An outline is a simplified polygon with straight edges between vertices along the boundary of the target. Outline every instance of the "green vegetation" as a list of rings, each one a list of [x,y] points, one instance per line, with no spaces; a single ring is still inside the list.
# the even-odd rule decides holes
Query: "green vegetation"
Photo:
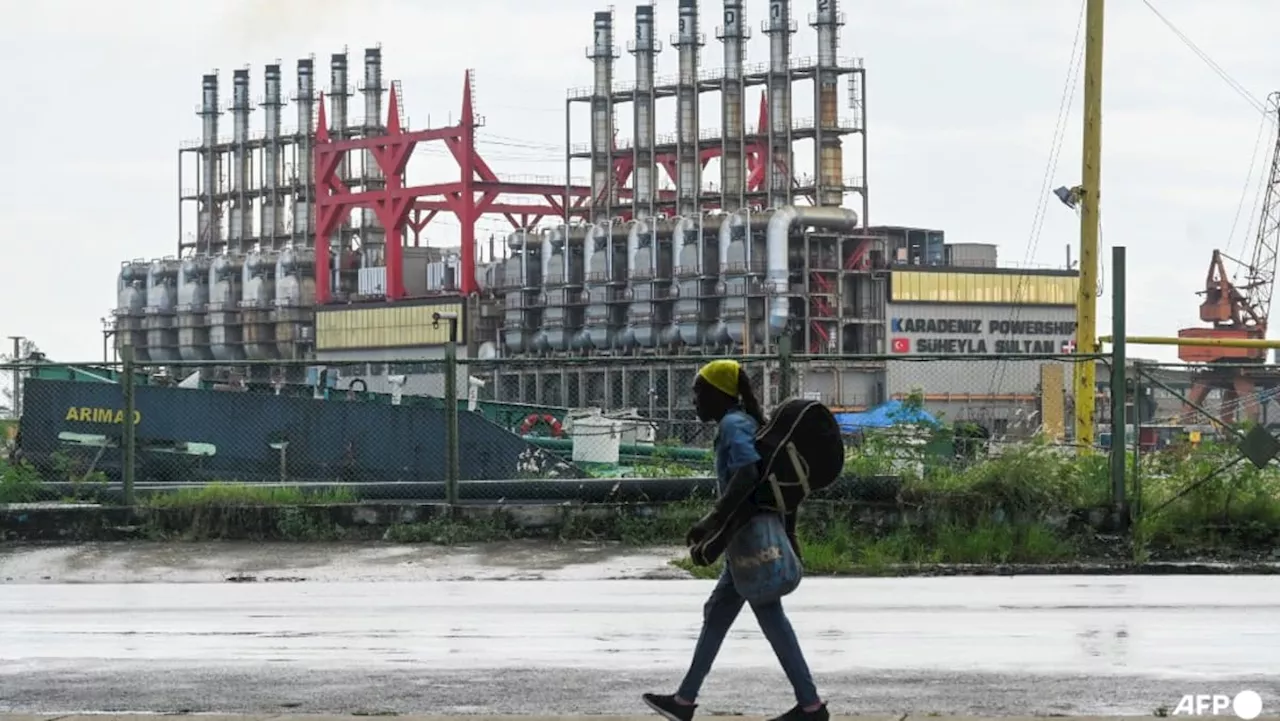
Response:
[[[1131,528],[1109,527],[1110,487],[1106,454],[1080,456],[1041,437],[1013,444],[973,443],[963,425],[906,425],[867,434],[847,456],[846,473],[853,478],[850,489],[820,494],[802,510],[799,531],[810,573],[886,573],[900,566],[1214,559],[1265,558],[1280,540],[1280,466],[1258,470],[1245,460],[1213,474],[1240,455],[1232,445],[1207,442],[1143,454],[1135,474],[1131,457],[1127,494],[1134,511]],[[635,546],[680,546],[687,528],[709,508],[708,498],[660,506],[560,507],[558,517],[532,524],[519,521],[505,510],[440,515],[388,526],[354,524],[336,507],[358,500],[353,490],[310,490],[226,483],[140,496],[138,509],[146,536],[160,538],[253,538],[293,540],[379,539],[404,543],[464,544],[529,537],[612,542]],[[60,457],[40,472],[28,465],[0,463],[0,503],[68,500],[97,501],[107,482],[91,465]],[[701,460],[686,450],[662,444],[632,474],[644,477],[684,477],[705,474]],[[676,563],[700,576],[719,571],[692,567],[686,558]],[[55,494],[47,483],[61,483]]]
[[[145,533],[152,538],[194,540],[230,538],[275,539],[302,541],[327,541],[342,540],[350,536],[332,516],[331,507],[354,502],[356,495],[348,489],[307,490],[291,487],[277,487],[227,483],[214,483],[204,487],[177,489],[171,492],[147,495],[140,498],[141,509],[146,514]]]
[[[142,505],[154,508],[190,508],[272,506],[328,505],[356,502],[357,498],[351,490],[347,488],[306,490],[295,487],[257,486],[245,484],[223,483],[214,483],[196,488],[182,488],[169,492],[141,497]]]
[[[102,491],[107,487],[106,475],[65,454],[55,454],[51,459],[49,471],[43,474],[29,464],[0,462],[0,503],[25,503],[58,500],[66,502],[98,502]],[[53,496],[46,490],[49,483],[66,484],[70,490],[60,497]]]
[[[865,575],[877,575],[895,572],[901,568],[954,564],[1048,564],[1079,559],[1078,544],[1045,524],[1014,524],[987,522],[974,526],[950,524],[933,528],[914,528],[902,527],[877,535],[846,522],[816,526],[802,522],[798,529],[806,573],[822,575],[855,573]],[[714,578],[721,573],[723,561],[712,567],[697,567],[687,556],[671,563],[701,578]]]

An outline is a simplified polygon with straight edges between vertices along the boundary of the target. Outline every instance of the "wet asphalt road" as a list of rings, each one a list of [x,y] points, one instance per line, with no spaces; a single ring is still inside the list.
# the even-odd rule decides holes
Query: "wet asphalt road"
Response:
[[[509,575],[487,575],[460,559],[386,563],[381,577],[371,556],[360,562],[366,573],[355,583],[329,577],[336,564],[318,559],[299,571],[260,558],[256,568],[308,581],[229,583],[211,577],[226,570],[208,559],[202,576],[169,581],[146,562],[93,575],[107,560],[45,565],[50,572],[33,577],[32,557],[0,557],[0,712],[152,711],[238,712],[637,713],[641,691],[674,689],[693,646],[709,581],[650,579],[661,565],[652,555],[634,559],[597,557],[585,566],[542,561],[539,571],[517,571],[507,551]],[[1248,688],[1263,694],[1265,714],[1280,711],[1280,580],[1275,577],[1185,577],[808,579],[786,603],[823,692],[839,713],[1086,714],[1148,714],[1190,693],[1235,693]],[[789,689],[748,611],[739,620],[700,699],[708,712],[770,713],[791,705]]]
[[[634,713],[639,692],[676,684],[697,630],[698,612],[709,581],[474,581],[347,583],[4,585],[0,596],[0,711],[201,711],[591,713]],[[1231,693],[1253,687],[1272,705],[1280,700],[1280,609],[1272,599],[1273,579],[1257,578],[808,579],[788,605],[825,693],[842,712],[1065,713],[1148,713],[1189,693]],[[704,692],[704,707],[714,712],[764,712],[788,706],[787,686],[748,615],[739,621]]]

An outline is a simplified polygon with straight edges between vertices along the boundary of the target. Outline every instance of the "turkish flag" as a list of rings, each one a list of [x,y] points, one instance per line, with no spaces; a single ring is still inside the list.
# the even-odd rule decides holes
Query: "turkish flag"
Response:
[[[910,343],[908,339],[904,338],[893,338],[891,342],[891,351],[894,353],[908,353],[910,350]]]

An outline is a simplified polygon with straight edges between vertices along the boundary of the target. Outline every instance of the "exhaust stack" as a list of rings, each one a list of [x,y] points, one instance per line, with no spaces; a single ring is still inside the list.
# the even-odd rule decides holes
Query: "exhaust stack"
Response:
[[[697,0],[679,0],[679,30],[672,38],[672,44],[679,49],[679,72],[677,90],[677,216],[694,216],[698,214],[701,188],[701,163],[699,155],[698,88],[699,54],[705,38],[698,30]]]
[[[364,78],[361,88],[364,100],[364,116],[362,132],[365,137],[381,135],[385,132],[382,123],[382,100],[384,91],[382,75],[381,48],[367,48],[364,53]],[[364,208],[361,212],[361,252],[364,267],[379,267],[385,265],[386,231],[380,226],[373,208]],[[372,150],[364,150],[362,161],[362,185],[364,190],[382,190],[386,184]]]
[[[231,250],[236,253],[242,253],[252,244],[253,226],[252,176],[248,145],[249,135],[249,119],[251,108],[249,86],[249,70],[240,68],[233,73],[233,101],[232,106],[233,128],[233,145],[231,155],[231,166],[230,191],[232,195],[232,211],[230,216],[229,243]]]
[[[294,99],[297,107],[297,128],[294,140],[295,153],[293,165],[294,171],[292,239],[297,247],[313,247],[315,222],[314,214],[315,186],[314,166],[312,161],[316,95],[315,90],[314,61],[311,57],[297,60],[297,93]]]
[[[717,30],[717,37],[723,42],[724,56],[724,71],[721,88],[722,110],[722,141],[721,168],[722,209],[731,212],[745,206],[745,143],[744,106],[745,88],[743,78],[743,67],[746,41],[750,36],[750,29],[746,24],[742,0],[724,0],[724,24]]]
[[[259,228],[260,241],[266,246],[278,249],[282,244],[284,229],[280,183],[282,166],[280,137],[282,124],[281,111],[283,106],[281,84],[281,67],[279,63],[264,66],[264,98],[261,104],[264,116],[264,134],[262,184],[263,196]]]
[[[587,51],[587,56],[594,63],[594,91],[591,103],[591,158],[592,208],[591,221],[598,222],[611,218],[615,204],[615,185],[613,171],[614,127],[613,88],[613,66],[618,53],[613,43],[613,16],[611,11],[601,11],[594,14],[594,43]]]
[[[329,110],[330,136],[333,140],[342,140],[348,138],[350,89],[348,79],[348,58],[346,52],[332,54],[330,66],[331,74],[328,99],[330,104]],[[352,177],[349,153],[343,152],[336,169],[336,177],[350,187]],[[338,227],[338,249],[345,250],[350,248],[349,238],[352,224],[348,217]]]
[[[817,10],[810,24],[816,29],[818,50],[815,93],[814,97],[816,126],[814,167],[817,187],[815,193],[818,205],[838,207],[843,204],[844,192],[842,143],[839,132],[838,94],[839,74],[835,69],[838,65],[839,28],[845,23],[844,15],[838,9],[838,0],[817,0]]]
[[[217,200],[220,190],[220,156],[216,149],[219,132],[219,87],[218,74],[205,74],[202,79],[202,104],[199,114],[202,119],[202,148],[199,156],[201,169],[199,194],[201,198],[198,214],[197,233],[197,249],[212,255],[219,254],[225,246],[221,238],[220,217]]]
[[[652,217],[656,214],[655,199],[655,183],[656,167],[654,159],[655,111],[656,98],[654,92],[655,56],[661,49],[661,43],[655,39],[654,5],[637,5],[635,12],[635,40],[628,42],[628,49],[636,58],[636,78],[633,103],[634,125],[633,157],[634,163],[634,197],[633,204],[634,216],[639,219]]]
[[[790,69],[791,49],[791,36],[796,30],[796,22],[792,19],[790,0],[769,0],[769,16],[763,23],[763,30],[770,38],[770,58],[768,78],[769,127],[768,148],[770,157],[768,169],[768,205],[775,208],[792,204],[792,90]]]

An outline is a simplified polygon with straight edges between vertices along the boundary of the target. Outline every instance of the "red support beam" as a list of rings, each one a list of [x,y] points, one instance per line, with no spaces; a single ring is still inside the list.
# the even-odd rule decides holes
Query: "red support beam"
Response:
[[[465,296],[476,292],[476,222],[486,215],[503,215],[514,228],[529,227],[545,218],[585,217],[591,213],[591,188],[578,186],[566,187],[541,183],[519,183],[502,181],[475,148],[476,129],[482,124],[473,107],[470,73],[464,75],[461,121],[453,126],[408,132],[400,124],[398,107],[401,100],[393,89],[388,105],[387,133],[382,136],[334,140],[329,135],[325,114],[325,103],[322,95],[313,151],[316,185],[316,291],[318,303],[328,303],[332,297],[331,240],[346,216],[355,208],[372,208],[386,233],[387,297],[393,301],[404,297],[402,240],[406,227],[410,232],[412,246],[419,246],[422,230],[442,212],[454,214],[460,223],[462,270],[459,289]],[[459,167],[458,180],[407,186],[404,171],[419,143],[443,142]],[[384,189],[354,192],[337,177],[337,169],[348,152],[365,150],[372,154],[387,180]],[[758,143],[746,146],[747,190],[758,191],[767,183],[767,148]],[[633,189],[624,187],[633,173],[632,159],[624,156],[614,160],[614,178],[620,200],[633,198]],[[674,181],[674,158],[664,155],[655,158],[655,164],[665,168]],[[700,152],[703,164],[721,154],[717,147]],[[657,191],[658,200],[665,202],[675,201],[674,191]],[[760,128],[767,124],[767,105],[762,95]],[[621,206],[619,216],[630,217],[629,208]],[[346,257],[347,248],[341,248],[338,257]]]
[[[418,245],[421,232],[441,211],[454,214],[460,223],[462,270],[459,289],[465,296],[476,292],[476,223],[483,215],[502,214],[515,228],[534,223],[546,216],[564,217],[567,202],[569,216],[580,217],[589,213],[590,188],[582,187],[565,187],[533,183],[511,183],[502,181],[475,148],[475,130],[482,124],[473,108],[470,70],[464,79],[461,121],[455,126],[408,132],[400,126],[398,106],[400,100],[393,89],[389,101],[387,132],[382,136],[336,140],[329,138],[322,96],[313,156],[316,181],[316,293],[319,304],[332,300],[331,238],[352,208],[372,208],[386,233],[387,296],[391,301],[404,298],[402,238],[405,227],[411,231],[413,245]],[[460,171],[457,181],[407,186],[404,170],[418,144],[443,141],[456,161]],[[387,178],[385,189],[353,192],[337,178],[337,169],[347,152],[369,150]],[[536,196],[536,201],[519,200],[508,196]]]

